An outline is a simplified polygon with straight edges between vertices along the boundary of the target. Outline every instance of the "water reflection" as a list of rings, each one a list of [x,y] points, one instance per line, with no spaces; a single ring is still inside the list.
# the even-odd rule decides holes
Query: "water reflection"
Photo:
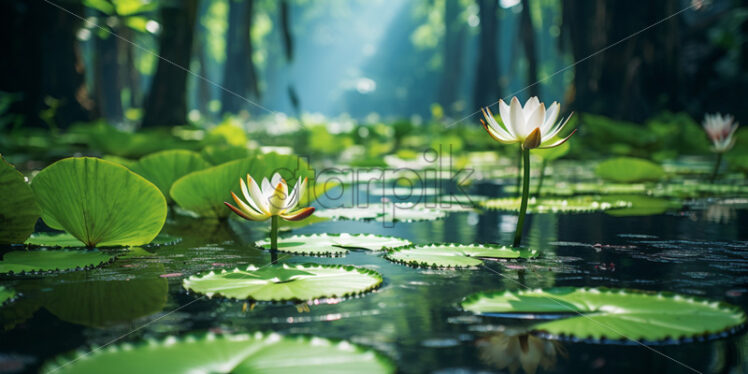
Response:
[[[563,344],[557,341],[545,340],[521,330],[508,330],[494,333],[479,339],[476,343],[481,361],[487,365],[499,369],[506,369],[513,373],[520,373],[535,374],[539,368],[547,371],[555,368],[560,357],[567,358],[568,354]]]

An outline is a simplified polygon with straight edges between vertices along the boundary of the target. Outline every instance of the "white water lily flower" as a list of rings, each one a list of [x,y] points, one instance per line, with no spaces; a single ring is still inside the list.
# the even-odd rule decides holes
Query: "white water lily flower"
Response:
[[[734,145],[735,141],[734,134],[738,127],[738,123],[734,123],[734,117],[731,115],[722,115],[718,113],[716,114],[706,114],[703,123],[703,127],[713,144],[713,151],[719,153],[723,153],[731,149]]]
[[[564,120],[556,122],[560,109],[560,105],[554,101],[546,111],[545,103],[541,103],[537,97],[532,97],[522,106],[517,97],[513,97],[509,106],[503,100],[499,100],[499,106],[500,116],[503,124],[498,123],[488,107],[481,109],[486,121],[481,120],[484,127],[491,137],[498,141],[506,144],[521,143],[524,149],[544,148],[551,148],[561,145],[573,135],[576,129],[565,138],[551,142],[559,133],[567,123],[571,115]]]
[[[246,182],[240,178],[241,190],[246,202],[240,199],[232,190],[231,194],[238,207],[233,206],[229,202],[224,202],[233,212],[245,219],[256,221],[263,221],[274,216],[279,216],[285,220],[292,221],[302,220],[312,214],[316,210],[312,207],[303,208],[293,211],[293,210],[302,198],[306,188],[307,178],[299,179],[291,193],[289,194],[287,182],[276,172],[271,179],[263,178],[260,188],[248,173]]]

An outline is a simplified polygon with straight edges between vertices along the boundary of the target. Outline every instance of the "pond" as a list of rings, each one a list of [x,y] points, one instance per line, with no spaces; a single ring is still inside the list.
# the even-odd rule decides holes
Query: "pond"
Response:
[[[313,257],[280,253],[277,261],[289,264],[309,263],[354,265],[380,272],[384,281],[378,289],[355,297],[322,299],[301,303],[252,303],[215,296],[211,298],[183,289],[183,279],[209,270],[270,264],[271,254],[252,244],[267,237],[267,222],[256,224],[232,219],[222,222],[186,217],[171,210],[163,232],[182,239],[178,243],[120,251],[121,258],[100,268],[43,277],[30,275],[6,279],[2,284],[15,289],[24,296],[1,308],[3,327],[0,342],[0,373],[37,372],[45,362],[60,354],[100,346],[113,347],[149,339],[163,340],[171,336],[182,338],[193,333],[237,334],[257,331],[345,340],[375,350],[392,360],[400,373],[563,372],[630,372],[643,369],[653,372],[725,372],[746,370],[748,339],[744,331],[674,344],[602,343],[573,339],[554,339],[529,331],[537,320],[506,315],[482,316],[463,310],[460,304],[467,295],[486,290],[516,290],[555,287],[602,287],[665,291],[748,307],[748,233],[744,229],[748,221],[746,205],[719,205],[722,200],[708,199],[657,215],[618,216],[603,212],[528,214],[524,244],[540,252],[535,259],[485,260],[483,265],[465,269],[414,268],[384,259],[384,252],[353,249],[339,257]],[[450,212],[440,219],[405,222],[350,221],[344,220],[319,222],[294,230],[292,234],[337,233],[366,233],[398,237],[420,244],[437,242],[456,243],[510,243],[517,220],[516,212],[475,210]],[[467,189],[472,194],[502,196],[500,184],[514,184],[513,178],[479,183]],[[328,195],[348,197],[353,189],[348,185],[331,190]],[[314,206],[333,206],[323,198]],[[539,314],[535,318],[560,317]]]

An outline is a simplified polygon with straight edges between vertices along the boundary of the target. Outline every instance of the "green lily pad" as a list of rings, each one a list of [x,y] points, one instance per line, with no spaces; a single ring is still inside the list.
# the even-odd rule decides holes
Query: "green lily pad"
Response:
[[[111,255],[103,253],[97,250],[35,250],[33,251],[14,251],[6,253],[0,263],[0,274],[9,273],[18,274],[37,272],[80,270],[91,269],[112,261],[116,258]]]
[[[528,258],[536,257],[539,253],[535,250],[520,250],[508,247],[488,244],[476,244],[466,245],[445,243],[443,244],[436,244],[408,247],[392,251],[386,254],[385,258],[394,262],[415,266],[438,268],[454,268],[477,267],[483,264],[482,259],[505,259]]]
[[[344,297],[364,293],[379,287],[382,281],[382,277],[379,273],[366,269],[351,266],[306,264],[298,265],[277,264],[260,268],[250,266],[245,270],[235,269],[230,271],[224,270],[218,273],[212,271],[206,274],[191,276],[183,281],[183,288],[212,297],[216,295],[224,297],[238,299],[249,299],[259,301],[302,301],[332,297]]]
[[[42,217],[46,224],[54,229],[66,231],[90,247],[99,246],[135,246],[149,243],[158,235],[165,222],[167,211],[166,200],[156,186],[121,165],[95,158],[84,157],[80,158],[69,158],[58,161],[44,169],[33,179],[32,186],[42,210]]]
[[[514,291],[480,292],[467,297],[461,304],[464,309],[475,313],[508,317],[542,316],[558,318],[534,324],[531,329],[556,337],[568,337],[572,338],[611,341],[632,340],[653,342],[700,338],[737,329],[745,323],[746,315],[738,308],[727,304],[678,295],[619,289],[589,288],[569,288],[560,288]]]
[[[665,174],[664,170],[661,166],[647,160],[629,157],[620,157],[604,161],[597,166],[596,173],[599,177],[605,180],[616,182],[630,183],[634,182],[657,181],[663,178]]]
[[[36,202],[33,191],[26,182],[24,176],[19,172],[10,164],[0,157],[0,201],[0,244],[21,243],[33,232],[35,224],[40,215],[40,210]]]
[[[541,195],[546,196],[567,196],[591,194],[647,194],[653,190],[647,184],[635,183],[630,184],[610,183],[572,183],[560,182],[553,184],[549,184],[541,191]],[[516,185],[508,185],[503,187],[503,191],[509,194],[514,194],[518,193],[518,189]]]
[[[395,369],[391,361],[377,352],[343,341],[336,341],[315,337],[302,337],[284,336],[273,333],[266,334],[258,332],[253,334],[229,335],[206,334],[201,336],[190,336],[180,339],[169,337],[161,341],[148,341],[138,344],[124,344],[90,352],[81,351],[72,355],[58,357],[44,366],[42,373],[153,373],[231,373],[235,374],[256,373],[276,374],[287,373],[346,373],[357,372],[379,374],[393,373]]]
[[[155,184],[167,199],[168,204],[172,202],[169,192],[171,187],[174,182],[183,176],[196,171],[205,169],[212,166],[195,152],[186,150],[167,150],[148,155],[142,158],[130,169]]]
[[[682,205],[679,201],[674,201],[656,197],[637,195],[613,195],[603,198],[603,200],[608,200],[612,202],[619,201],[626,201],[630,203],[630,206],[608,210],[605,213],[612,216],[622,217],[627,216],[644,216],[662,214],[668,211],[677,210],[681,209]]]
[[[527,210],[530,213],[571,213],[601,211],[617,208],[625,208],[631,206],[630,202],[622,200],[601,199],[597,197],[585,196],[579,196],[566,199],[533,198],[529,198]],[[484,201],[479,204],[486,209],[508,211],[519,211],[521,202],[520,198],[498,198]]]
[[[0,306],[1,306],[16,296],[16,292],[12,289],[4,287],[5,286],[0,286]]]
[[[399,204],[385,203],[383,204],[377,203],[359,207],[326,209],[315,211],[315,215],[336,220],[373,220],[390,222],[395,221],[409,222],[435,220],[446,217],[446,211],[429,208],[424,208],[421,204],[405,203],[397,203]]]
[[[70,234],[68,233],[35,233],[24,243],[28,245],[44,247],[65,248],[76,248],[85,247],[85,244]],[[181,241],[181,238],[164,234],[160,234],[149,243],[143,246],[147,247],[154,246],[170,245],[175,244]]]
[[[370,234],[350,234],[344,233],[340,234],[326,234],[296,235],[278,239],[278,251],[299,254],[324,255],[342,255],[348,252],[348,249],[364,249],[375,251],[398,248],[410,245],[410,241],[398,238],[381,236]],[[261,240],[254,244],[265,249],[270,249],[270,240]]]
[[[403,200],[410,197],[414,198],[430,196],[435,196],[441,194],[440,190],[436,188],[426,187],[394,187],[390,186],[382,187],[377,187],[373,186],[367,190],[370,195],[383,196],[392,196]]]
[[[246,158],[252,156],[252,152],[244,146],[221,145],[206,146],[200,153],[203,159],[209,162],[213,165],[219,165],[231,161]]]
[[[202,217],[216,217],[223,218],[229,216],[230,210],[224,205],[224,201],[233,201],[229,192],[233,192],[241,196],[239,180],[249,174],[259,182],[264,178],[271,178],[274,172],[280,173],[290,185],[288,190],[292,189],[299,177],[309,177],[307,195],[309,195],[319,187],[313,185],[314,172],[305,161],[296,156],[271,153],[233,161],[213,167],[191,173],[177,180],[172,186],[170,193],[175,202],[184,209],[193,212]],[[310,200],[306,195],[300,206]]]

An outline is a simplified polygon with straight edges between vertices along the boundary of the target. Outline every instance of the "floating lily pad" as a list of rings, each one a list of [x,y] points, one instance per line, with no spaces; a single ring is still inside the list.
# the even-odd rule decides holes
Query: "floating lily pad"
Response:
[[[390,203],[381,204],[377,203],[359,207],[326,209],[316,211],[315,215],[322,217],[338,220],[358,220],[401,221],[408,222],[434,220],[440,219],[446,217],[446,212],[438,209],[424,208],[421,204],[403,203],[394,204]]]
[[[338,220],[373,220],[380,216],[384,215],[382,204],[373,204],[365,207],[356,207],[346,208],[346,207],[316,210],[314,214],[315,216]]]
[[[572,183],[560,182],[553,184],[549,184],[541,191],[541,195],[546,196],[568,196],[590,194],[644,194],[648,193],[652,190],[647,184],[635,183],[630,184],[610,183]],[[516,185],[508,185],[503,187],[503,191],[509,194],[514,194],[518,193],[518,189]]]
[[[596,173],[600,178],[611,181],[628,183],[650,181],[657,181],[663,178],[665,174],[664,170],[661,166],[647,160],[629,157],[620,157],[604,161],[597,166]]]
[[[5,254],[0,262],[0,274],[11,273],[45,272],[50,271],[84,270],[100,266],[106,263],[113,261],[115,257],[96,250],[36,250],[32,251],[13,251]]]
[[[385,258],[395,262],[406,264],[412,266],[416,266],[438,268],[451,268],[474,267],[480,266],[484,262],[480,259],[505,259],[528,258],[534,257],[538,254],[536,250],[520,250],[504,246],[485,244],[478,244],[466,245],[443,243],[445,244],[434,244],[404,248],[392,251],[386,254]]]
[[[241,196],[239,180],[249,174],[259,182],[263,178],[270,178],[276,172],[280,173],[290,184],[288,190],[292,189],[299,177],[309,177],[306,194],[300,206],[309,201],[309,195],[318,196],[318,190],[320,186],[313,186],[314,172],[305,161],[296,156],[271,153],[233,161],[213,167],[191,173],[177,180],[172,186],[170,193],[175,202],[181,207],[202,217],[228,217],[230,210],[224,205],[224,201],[232,201],[230,193],[233,192]]]
[[[10,164],[0,157],[0,201],[0,244],[17,243],[22,243],[33,232],[35,224],[40,215],[40,210],[37,204],[32,190],[25,180],[24,176],[19,172]]]
[[[631,204],[626,207],[608,210],[606,214],[619,217],[628,216],[644,216],[662,214],[668,211],[675,210],[679,210],[682,206],[681,202],[655,197],[638,195],[613,195],[603,198],[613,203],[616,201],[626,201]]]
[[[278,251],[300,254],[323,255],[342,255],[348,252],[348,249],[364,249],[375,251],[402,247],[412,244],[408,240],[392,237],[388,237],[369,234],[327,234],[297,235],[278,239]],[[265,249],[270,249],[270,240],[263,240],[255,243],[256,245]]]
[[[169,193],[171,187],[174,182],[183,176],[196,171],[205,169],[211,166],[208,162],[203,159],[198,153],[186,150],[167,150],[148,155],[140,159],[136,164],[131,167],[133,171],[155,184],[171,204],[172,200]]]
[[[330,297],[342,297],[360,294],[377,288],[382,283],[382,278],[379,273],[366,269],[351,266],[306,264],[298,265],[277,264],[260,268],[250,266],[245,270],[234,269],[230,271],[224,270],[218,273],[214,272],[189,277],[183,281],[183,288],[212,297],[216,295],[224,297],[238,299],[249,299],[259,301],[302,301]]]
[[[333,341],[321,338],[284,336],[273,333],[265,334],[259,332],[254,334],[189,336],[182,339],[171,337],[161,341],[149,341],[138,344],[124,344],[91,352],[83,351],[71,356],[59,356],[43,368],[44,373],[148,373],[152,372],[165,373],[231,373],[235,374],[254,373],[278,374],[283,373],[304,373],[308,374],[327,373],[393,373],[395,369],[391,361],[377,352],[343,341]]]
[[[367,192],[371,195],[382,196],[393,196],[397,199],[415,198],[429,196],[439,195],[441,192],[438,188],[424,187],[395,187],[389,186],[384,188],[372,186]]]
[[[16,296],[16,292],[12,289],[4,287],[5,286],[0,286],[0,306],[1,306]]]
[[[158,235],[165,222],[167,211],[166,200],[156,186],[123,166],[96,158],[84,157],[80,158],[69,158],[58,161],[44,169],[33,179],[32,186],[42,210],[42,217],[46,224],[54,229],[66,231],[90,247],[99,246],[135,246],[149,243]]]
[[[205,147],[200,153],[202,158],[214,165],[219,165],[231,161],[251,157],[252,153],[246,146],[224,145],[214,145]]]
[[[579,196],[566,199],[530,198],[528,202],[528,206],[527,211],[531,213],[571,213],[584,212],[603,211],[616,208],[625,208],[631,206],[630,202],[623,200],[599,199],[601,198],[586,196]],[[511,211],[519,211],[521,202],[520,198],[499,198],[497,199],[490,199],[479,203],[485,208],[494,210]]]
[[[35,246],[59,248],[80,248],[85,246],[82,242],[70,234],[68,233],[34,233],[24,244]],[[172,245],[181,241],[181,238],[165,234],[160,234],[144,247],[168,245]]]
[[[529,317],[541,315],[555,319],[535,324],[531,329],[547,334],[552,337],[585,339],[609,341],[633,340],[653,342],[658,341],[673,342],[677,339],[696,339],[735,330],[745,323],[746,315],[738,308],[727,304],[678,295],[619,289],[573,288],[569,287],[540,290],[484,292],[470,295],[461,303],[464,309],[475,313],[505,317]]]

